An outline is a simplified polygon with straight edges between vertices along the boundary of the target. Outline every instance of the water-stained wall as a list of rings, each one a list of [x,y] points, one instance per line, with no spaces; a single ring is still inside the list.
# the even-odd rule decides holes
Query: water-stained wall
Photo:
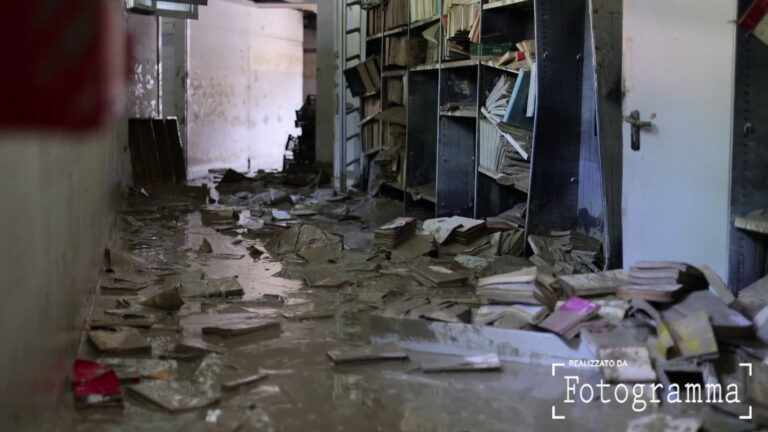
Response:
[[[303,75],[303,24],[302,13],[296,10],[258,8],[241,2],[217,0],[200,9],[199,20],[189,22],[188,91],[187,97],[188,123],[188,164],[190,177],[199,176],[211,168],[229,167],[240,170],[277,169],[282,167],[284,147],[289,134],[297,135],[298,131],[294,126],[295,112],[302,105]]]

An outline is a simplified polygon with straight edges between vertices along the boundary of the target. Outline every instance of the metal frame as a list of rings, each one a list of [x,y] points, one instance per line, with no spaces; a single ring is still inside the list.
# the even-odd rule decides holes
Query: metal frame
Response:
[[[746,233],[733,227],[734,217],[745,215],[754,210],[768,208],[768,153],[765,146],[768,141],[768,106],[764,103],[768,98],[768,46],[759,40],[743,28],[737,27],[734,102],[731,200],[729,268],[728,285],[730,289],[737,292],[765,275],[766,267],[766,236]],[[743,15],[752,3],[752,0],[739,0],[739,16]]]
[[[578,187],[580,147],[581,137],[582,68],[584,41],[583,37],[585,0],[536,0],[534,10],[536,25],[536,52],[538,80],[537,91],[537,116],[534,128],[534,141],[531,162],[531,185],[529,190],[526,235],[548,232],[552,230],[571,229],[577,227]]]
[[[622,253],[623,249],[621,205],[622,189],[622,120],[621,66],[622,52],[622,27],[623,5],[621,1],[607,0],[589,0],[588,15],[588,28],[591,32],[592,67],[595,83],[597,132],[602,170],[603,197],[605,214],[604,219],[604,246],[606,258],[607,268],[621,268],[623,264]]]

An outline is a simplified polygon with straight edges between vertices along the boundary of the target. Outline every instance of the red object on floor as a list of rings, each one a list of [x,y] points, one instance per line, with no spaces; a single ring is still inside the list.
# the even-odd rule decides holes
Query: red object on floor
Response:
[[[73,364],[71,379],[72,388],[75,398],[75,402],[78,407],[85,407],[115,405],[122,405],[122,394],[120,381],[115,371],[106,368],[103,364],[88,360],[76,359]]]
[[[91,129],[103,125],[122,106],[129,76],[129,45],[127,32],[118,2],[106,0],[27,0],[23,1],[3,1],[0,7],[0,36],[5,42],[3,49],[3,66],[0,70],[0,128],[75,130]]]
[[[121,389],[119,379],[117,375],[114,371],[110,370],[94,376],[78,384],[74,389],[75,398],[86,398],[91,395],[106,396],[117,395],[121,394]]]
[[[106,366],[100,363],[94,361],[79,359],[74,360],[71,378],[71,384],[73,388],[93,378],[106,372],[107,370]]]

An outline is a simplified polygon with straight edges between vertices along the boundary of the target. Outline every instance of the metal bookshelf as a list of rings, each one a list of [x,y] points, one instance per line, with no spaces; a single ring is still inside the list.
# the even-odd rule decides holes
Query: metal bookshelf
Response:
[[[407,115],[405,181],[402,185],[385,185],[388,196],[403,197],[404,214],[460,215],[479,218],[497,215],[521,202],[527,202],[526,235],[557,230],[578,229],[603,237],[609,266],[614,268],[621,263],[621,254],[620,199],[614,192],[621,189],[621,176],[611,171],[621,150],[621,140],[616,141],[614,123],[622,118],[620,104],[615,104],[607,86],[615,71],[603,76],[594,63],[619,64],[621,35],[605,30],[621,18],[621,11],[612,11],[610,20],[592,17],[588,4],[598,0],[480,0],[480,53],[486,46],[532,39],[536,41],[537,81],[530,161],[530,181],[527,188],[502,185],[478,168],[480,124],[484,116],[481,110],[492,87],[502,74],[517,80],[518,71],[492,65],[483,58],[446,61],[445,25],[439,27],[437,61],[408,67],[404,73]],[[406,29],[385,29],[367,38],[366,53],[384,55],[386,34],[407,34],[410,39],[420,38],[426,28],[448,18],[442,7],[437,16],[410,23]],[[382,110],[386,109],[386,84],[384,79],[381,90]],[[447,104],[463,104],[457,112],[444,110]],[[603,25],[603,32],[594,30]],[[603,204],[589,206],[588,202]],[[382,65],[382,74],[388,73]]]

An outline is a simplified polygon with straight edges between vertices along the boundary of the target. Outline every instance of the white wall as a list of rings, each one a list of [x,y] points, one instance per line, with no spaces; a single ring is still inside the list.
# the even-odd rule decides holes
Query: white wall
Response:
[[[189,22],[188,141],[188,167],[190,177],[200,176],[209,169],[228,167],[240,170],[252,169],[281,169],[284,146],[289,134],[297,135],[298,131],[294,126],[295,112],[302,105],[303,75],[303,21],[301,12],[287,9],[263,9],[236,2],[216,0],[201,8],[198,20]]]

